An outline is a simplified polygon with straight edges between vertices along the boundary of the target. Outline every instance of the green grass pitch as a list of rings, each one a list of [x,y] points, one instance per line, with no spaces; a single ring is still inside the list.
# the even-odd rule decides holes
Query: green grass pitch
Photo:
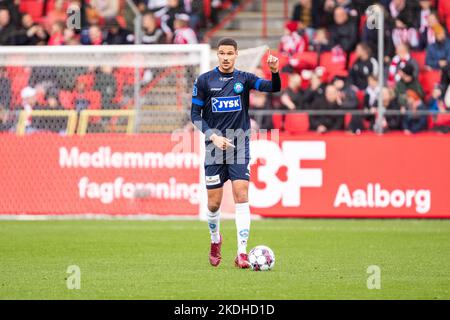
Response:
[[[264,244],[272,248],[276,256],[275,268],[267,273],[236,269],[233,264],[236,247],[235,221],[222,221],[222,230],[224,238],[222,264],[217,268],[210,267],[208,260],[209,234],[205,221],[0,221],[0,299],[450,299],[450,220],[286,220],[266,219],[252,222],[249,247]],[[78,265],[81,271],[81,289],[69,290],[66,283],[68,265]],[[375,264],[381,268],[381,289],[367,289],[367,267]]]

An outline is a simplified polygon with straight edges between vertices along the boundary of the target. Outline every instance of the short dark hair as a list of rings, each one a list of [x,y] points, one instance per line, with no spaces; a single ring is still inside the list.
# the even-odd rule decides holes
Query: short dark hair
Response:
[[[234,39],[230,38],[223,38],[219,40],[217,47],[218,49],[221,46],[225,45],[228,46],[233,46],[236,51],[237,49],[237,43]]]

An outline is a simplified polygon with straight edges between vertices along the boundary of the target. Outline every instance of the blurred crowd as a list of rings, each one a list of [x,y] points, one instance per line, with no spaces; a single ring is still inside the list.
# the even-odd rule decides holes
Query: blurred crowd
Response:
[[[135,14],[125,0],[0,0],[0,46],[28,46],[45,45],[50,46],[73,45],[116,45],[136,43],[135,34]],[[73,110],[80,111],[86,109],[119,109],[127,107],[133,96],[133,69],[103,67],[96,68],[72,67],[55,67],[50,65],[29,68],[16,66],[0,66],[0,131],[14,130],[17,122],[16,114],[10,110]],[[219,23],[219,13],[224,10],[233,10],[239,4],[239,0],[132,0],[141,14],[141,38],[137,41],[145,45],[158,44],[195,44],[202,40],[202,33]],[[27,131],[34,130],[44,130],[58,132],[64,132],[67,125],[67,117],[29,117],[26,122]],[[149,70],[141,73],[143,85],[148,85],[156,75]]]
[[[397,111],[386,116],[380,120],[383,131],[402,130],[406,133],[414,133],[432,129],[449,132],[450,122],[444,114],[450,106],[450,42],[448,34],[450,23],[450,0],[387,0],[381,1],[359,0],[299,0],[293,9],[291,19],[285,26],[285,34],[279,43],[279,53],[285,87],[280,96],[261,96],[255,93],[252,100],[253,108],[261,109],[274,107],[283,110],[341,110],[346,111],[361,110],[360,114],[351,116],[311,115],[307,118],[309,130],[321,133],[334,130],[346,130],[356,133],[366,130],[373,130],[376,123],[378,99],[381,95],[383,106],[389,111]],[[378,66],[378,30],[374,27],[376,20],[367,14],[369,6],[380,3],[385,17],[383,70]],[[268,128],[276,127],[283,129],[289,115],[285,115],[277,124],[274,117],[267,116],[258,118],[258,126]],[[379,87],[379,72],[384,74],[384,83]],[[435,110],[433,117],[418,111]],[[300,117],[297,126],[302,126]],[[263,76],[265,69],[259,70]]]
[[[0,45],[78,45],[131,44],[135,43],[134,32],[134,13],[124,0],[0,0]],[[186,44],[197,43],[201,38],[203,31],[218,23],[218,15],[220,11],[238,5],[237,0],[133,0],[142,15],[142,35],[140,42],[144,44]]]

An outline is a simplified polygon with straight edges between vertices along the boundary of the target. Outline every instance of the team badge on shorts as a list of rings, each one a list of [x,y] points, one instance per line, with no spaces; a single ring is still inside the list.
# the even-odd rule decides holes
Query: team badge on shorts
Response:
[[[236,84],[235,82],[234,88],[234,92],[238,94],[242,93],[244,89],[244,87],[242,83],[238,82]]]

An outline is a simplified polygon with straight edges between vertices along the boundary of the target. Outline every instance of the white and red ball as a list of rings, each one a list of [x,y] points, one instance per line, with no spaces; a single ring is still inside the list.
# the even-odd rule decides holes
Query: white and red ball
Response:
[[[268,246],[260,245],[250,250],[248,257],[251,265],[252,270],[257,271],[266,271],[270,270],[274,267],[275,261],[275,256],[272,250]]]

